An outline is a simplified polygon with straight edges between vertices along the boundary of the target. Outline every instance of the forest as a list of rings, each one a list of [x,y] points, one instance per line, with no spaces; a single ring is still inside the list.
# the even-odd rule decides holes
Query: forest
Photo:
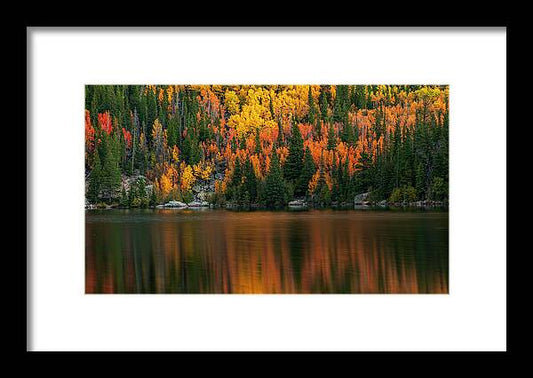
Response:
[[[406,204],[418,202],[448,205],[448,149],[449,87],[441,85],[85,85],[85,161],[86,203],[96,207],[152,207],[172,201],[203,203],[213,207],[256,208],[283,208],[296,199],[313,207],[353,206],[356,196],[361,195],[371,204]]]

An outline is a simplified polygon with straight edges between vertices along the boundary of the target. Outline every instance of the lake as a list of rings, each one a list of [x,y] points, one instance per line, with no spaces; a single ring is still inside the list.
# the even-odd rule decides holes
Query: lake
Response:
[[[239,212],[220,210],[131,209],[127,210],[86,210],[86,293],[206,293],[271,294],[286,293],[307,294],[332,293],[341,294],[414,293],[448,293],[448,211],[362,210],[320,210],[271,212],[267,211]]]

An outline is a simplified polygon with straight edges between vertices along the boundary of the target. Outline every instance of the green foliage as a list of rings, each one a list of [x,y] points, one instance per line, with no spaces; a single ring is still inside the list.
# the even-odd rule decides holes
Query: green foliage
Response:
[[[417,197],[416,194],[416,190],[414,187],[410,186],[402,186],[404,187],[394,188],[390,197],[389,200],[392,203],[407,203],[416,201]]]
[[[441,177],[435,177],[433,180],[431,187],[430,194],[430,199],[438,201],[442,201],[446,199],[448,196],[448,186],[445,182]]]
[[[93,169],[90,174],[89,179],[89,184],[88,188],[87,197],[90,203],[96,203],[98,199],[101,185],[101,178],[102,172],[100,160],[98,151],[96,151],[94,155],[94,162]]]
[[[271,208],[278,207],[285,205],[286,201],[285,192],[286,191],[278,156],[274,149],[268,173],[266,177],[266,182],[265,201],[267,206]]]
[[[120,207],[128,207],[129,201],[128,202],[128,197],[124,186],[123,185],[122,189],[120,201]]]
[[[252,164],[248,158],[245,163],[244,170],[244,181],[245,191],[248,195],[250,202],[255,202],[257,198],[257,180]]]
[[[318,118],[317,115],[317,111],[313,96],[312,95],[312,91],[311,86],[309,86],[308,97],[309,112],[308,113],[308,122],[313,125],[314,125]]]
[[[192,201],[193,201],[194,197],[193,193],[190,191],[186,191],[181,193],[183,202],[188,203]]]
[[[333,150],[336,148],[337,144],[337,136],[334,129],[332,124],[331,124],[328,129],[328,142],[327,149],[329,150]]]
[[[308,146],[305,150],[303,166],[295,188],[293,193],[297,196],[303,196],[307,194],[309,182],[315,173],[316,171],[316,167],[313,160],[309,147]]]
[[[297,124],[293,122],[291,135],[289,143],[289,153],[284,168],[285,175],[284,176],[286,180],[290,181],[294,181],[300,177],[302,171],[303,165],[303,142],[300,130]]]

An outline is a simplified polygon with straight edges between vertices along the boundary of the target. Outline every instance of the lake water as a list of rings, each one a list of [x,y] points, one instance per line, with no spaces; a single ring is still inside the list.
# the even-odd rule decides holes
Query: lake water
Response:
[[[86,210],[86,293],[233,293],[248,294],[269,293],[448,293],[448,212],[429,211],[317,210],[294,212],[235,212],[223,210],[209,210],[138,209],[134,210]]]

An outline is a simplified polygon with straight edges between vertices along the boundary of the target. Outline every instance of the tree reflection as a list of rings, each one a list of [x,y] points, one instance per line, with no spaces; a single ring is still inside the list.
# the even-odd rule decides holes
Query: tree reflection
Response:
[[[86,293],[239,293],[243,294],[276,293],[448,293],[448,213],[407,213],[311,211],[298,213],[268,212],[239,213],[222,211],[187,213],[170,210],[87,213],[86,236]]]

